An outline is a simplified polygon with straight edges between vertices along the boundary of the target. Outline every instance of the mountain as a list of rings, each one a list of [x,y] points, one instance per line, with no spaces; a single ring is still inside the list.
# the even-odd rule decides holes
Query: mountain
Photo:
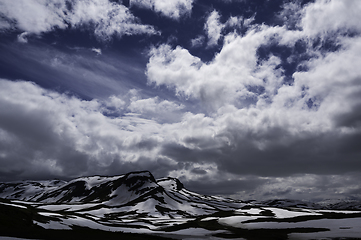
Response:
[[[171,237],[176,239],[199,238],[211,238],[274,239],[286,239],[295,236],[300,239],[306,239],[310,235],[313,239],[333,237],[337,238],[344,237],[353,238],[361,236],[361,227],[356,223],[361,221],[361,208],[358,202],[323,204],[281,199],[259,202],[234,200],[227,198],[201,195],[188,190],[184,186],[178,179],[169,177],[157,179],[148,171],[126,173],[122,175],[109,177],[103,176],[81,177],[67,182],[59,180],[41,181],[27,181],[4,183],[0,183],[0,234],[7,232],[7,236],[26,237],[31,233],[32,238],[43,239],[54,239],[53,234],[68,239],[70,235],[82,235],[88,239],[94,239],[97,234],[104,236],[123,232],[151,234],[153,236]],[[343,211],[334,209],[353,209],[353,211]],[[122,238],[115,234],[113,238]],[[24,230],[19,232],[19,226]],[[46,238],[49,233],[53,235]]]
[[[50,181],[28,181],[13,183],[0,183],[0,198],[51,204],[93,204],[97,203],[109,208],[122,208],[127,207],[129,208],[140,209],[138,205],[147,206],[147,212],[151,215],[163,215],[170,214],[174,217],[179,215],[186,216],[194,216],[215,213],[213,212],[233,210],[242,206],[242,202],[218,197],[208,196],[201,195],[187,190],[179,180],[175,178],[163,178],[158,180],[148,171],[132,172],[124,175],[109,177],[97,176],[77,178],[68,182],[56,180]]]

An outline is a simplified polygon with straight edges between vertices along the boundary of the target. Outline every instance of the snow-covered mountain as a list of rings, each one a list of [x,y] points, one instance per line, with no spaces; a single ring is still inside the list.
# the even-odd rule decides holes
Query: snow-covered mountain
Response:
[[[187,190],[179,180],[174,178],[164,178],[156,180],[150,172],[146,171],[140,172],[132,172],[124,175],[109,177],[95,176],[78,178],[68,182],[56,180],[54,181],[28,181],[12,183],[0,183],[0,198],[51,204],[101,204],[106,207],[113,208],[120,208],[124,207],[138,209],[142,209],[146,204],[147,208],[146,211],[152,215],[162,215],[169,214],[176,216],[180,215],[185,216],[191,216],[209,214],[219,211],[224,211],[233,210],[244,205],[241,201],[236,201],[218,197],[201,195]]]
[[[30,232],[38,232],[42,229],[73,230],[77,227],[83,227],[110,232],[125,232],[155,234],[179,239],[185,235],[193,238],[204,236],[223,238],[262,239],[298,239],[338,237],[356,237],[361,236],[361,225],[356,223],[361,221],[361,210],[359,202],[341,202],[329,204],[319,204],[294,200],[273,200],[260,202],[252,201],[242,201],[219,197],[201,195],[188,190],[184,186],[177,178],[164,178],[156,180],[149,171],[141,171],[112,177],[96,176],[78,178],[67,182],[58,180],[44,181],[28,181],[5,183],[0,183],[0,233],[4,230],[2,226],[8,224],[7,229],[12,228],[12,222],[19,222],[23,224],[25,219]],[[346,211],[334,210],[336,209],[349,209]],[[15,235],[18,228],[14,228]]]

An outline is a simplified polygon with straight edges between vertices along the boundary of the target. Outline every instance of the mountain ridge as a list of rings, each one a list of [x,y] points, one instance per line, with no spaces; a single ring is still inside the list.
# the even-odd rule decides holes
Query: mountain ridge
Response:
[[[183,184],[176,178],[169,177],[156,180],[152,174],[148,171],[139,171],[111,177],[99,176],[80,177],[67,182],[63,181],[62,184],[52,184],[52,181],[39,183],[32,181],[30,185],[26,185],[27,182],[11,183],[0,183],[0,198],[51,204],[102,204],[109,207],[120,207],[131,206],[147,202],[153,209],[147,209],[154,214],[158,212],[163,215],[167,212],[177,213],[186,216],[213,213],[220,210],[232,210],[241,206],[242,201],[231,201],[223,198],[201,195],[185,189]],[[34,185],[40,185],[44,185],[36,189],[32,192]]]
[[[116,199],[121,203],[132,201],[141,196],[152,190],[154,195],[158,192],[162,193],[166,192],[173,197],[184,199],[184,195],[182,196],[176,193],[183,189],[194,197],[201,196],[204,198],[213,200],[217,197],[223,201],[228,198],[203,195],[187,190],[179,179],[172,177],[167,177],[156,179],[149,170],[130,172],[125,174],[110,176],[97,175],[80,177],[67,181],[57,179],[51,180],[43,180],[37,181],[33,180],[29,180],[9,182],[0,182],[0,198],[12,200],[32,201],[46,203],[100,203],[106,201],[116,206]],[[277,207],[301,207],[310,209],[361,210],[361,201],[350,201],[346,200],[313,202],[307,201],[287,199],[272,199],[263,201],[248,201],[234,200],[234,202],[246,204],[251,203],[257,205],[261,205]],[[133,194],[123,194],[128,192]]]
[[[358,225],[353,221],[361,221],[361,207],[356,202],[334,203],[328,206],[297,200],[278,199],[258,202],[237,200],[215,196],[202,195],[188,190],[179,179],[170,177],[157,179],[148,171],[139,171],[115,176],[93,176],[81,177],[68,181],[55,180],[43,181],[24,181],[5,183],[0,183],[0,221],[6,225],[11,219],[13,223],[25,219],[31,231],[40,232],[44,229],[59,230],[72,230],[76,232],[78,228],[94,229],[110,232],[125,232],[155,234],[174,237],[180,239],[179,235],[185,234],[191,236],[216,236],[220,238],[239,238],[252,240],[257,239],[286,239],[293,234],[303,233],[324,238],[329,236],[348,237],[353,237],[360,233]],[[340,221],[340,228],[335,228],[328,226],[329,220]],[[9,226],[16,234],[17,230],[13,225]],[[352,211],[345,211],[335,210],[345,208]],[[323,227],[315,227],[314,222],[318,224]],[[0,223],[0,234],[3,229]],[[331,235],[324,235],[329,231]]]

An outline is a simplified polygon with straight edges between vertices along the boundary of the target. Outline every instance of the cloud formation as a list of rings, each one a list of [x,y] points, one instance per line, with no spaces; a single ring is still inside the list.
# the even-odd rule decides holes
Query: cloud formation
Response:
[[[154,151],[158,141],[162,141],[161,126],[157,122],[130,114],[123,117],[106,117],[107,114],[124,110],[119,108],[124,101],[115,96],[105,103],[95,100],[87,101],[43,89],[34,84],[26,82],[13,82],[5,80],[0,80],[1,92],[0,105],[2,110],[0,119],[1,131],[1,143],[0,152],[3,176],[14,174],[23,177],[36,176],[43,177],[48,175],[62,177],[70,177],[82,174],[89,174],[101,171],[105,174],[119,174],[131,166],[138,166],[147,169],[150,162],[142,163],[142,157],[152,161],[157,161],[157,156]],[[158,109],[166,108],[173,103],[160,102]],[[140,105],[138,100],[131,103],[130,109]],[[112,169],[111,165],[117,166]]]
[[[156,12],[158,12],[167,17],[177,20],[181,17],[185,15],[189,15],[191,13],[192,7],[194,0],[170,0],[166,1],[160,0],[130,0],[130,5],[133,5],[141,7],[150,9]]]
[[[103,40],[108,40],[113,35],[120,37],[124,35],[143,34],[156,34],[158,33],[152,26],[141,24],[139,19],[132,14],[126,6],[107,0],[88,0],[78,1],[56,0],[47,1],[29,0],[20,0],[18,1],[2,1],[0,10],[1,20],[3,28],[14,28],[34,34],[39,34],[59,29],[86,27],[90,29],[94,29],[95,36]]]
[[[217,45],[219,40],[221,36],[221,32],[223,28],[223,25],[221,24],[219,19],[220,17],[219,13],[215,10],[214,10],[209,15],[205,24],[205,30],[207,34],[208,38],[208,42],[207,45],[210,46]]]
[[[359,17],[356,13],[361,6],[360,1],[318,0],[307,4],[285,3],[275,15],[277,24],[256,23],[256,17],[231,16],[227,20],[220,9],[213,9],[202,16],[202,31],[192,35],[187,43],[178,45],[168,39],[150,46],[144,78],[142,69],[127,59],[120,60],[110,56],[106,48],[86,48],[87,54],[93,54],[88,60],[85,54],[65,54],[48,47],[46,54],[30,47],[21,49],[33,63],[41,64],[42,69],[56,69],[62,77],[61,82],[82,92],[104,89],[100,95],[89,94],[90,100],[59,93],[29,82],[4,79],[0,80],[0,158],[2,179],[55,176],[62,177],[97,174],[120,174],[128,171],[148,169],[158,177],[169,175],[180,178],[189,189],[208,193],[260,199],[280,197],[317,198],[360,197],[359,175],[361,151],[359,144],[361,137],[361,71],[359,67],[361,51],[361,30],[357,24]],[[93,26],[95,33],[103,38],[143,33],[156,34],[154,28],[141,24],[124,5],[106,1],[81,1],[69,8],[59,0],[55,8],[64,9],[70,14],[64,16],[53,9],[55,5],[44,6],[38,1],[31,6],[43,12],[42,19],[48,19],[48,23],[35,23],[31,26],[26,25],[24,16],[18,16],[11,10],[15,3],[5,2],[8,22],[25,32],[17,40],[25,42],[27,34],[37,34],[54,29],[81,26]],[[130,5],[151,9],[175,22],[192,11],[193,1],[132,1]],[[197,54],[199,50],[216,51],[210,61]],[[17,47],[8,48],[7,56],[17,52]],[[132,77],[134,72],[142,76],[144,81]],[[155,91],[152,96],[146,91]],[[161,96],[175,95],[169,98]]]
[[[282,28],[261,27],[252,30],[244,37],[233,34],[226,36],[224,45],[220,53],[208,64],[203,63],[199,58],[191,55],[188,50],[180,47],[173,49],[168,45],[163,45],[151,51],[151,57],[148,64],[147,73],[149,80],[157,85],[164,84],[170,88],[174,87],[177,94],[198,99],[215,109],[228,104],[248,104],[258,97],[254,92],[254,88],[261,88],[265,90],[265,95],[273,95],[273,93],[282,80],[281,69],[276,69],[280,63],[278,58],[274,56],[259,64],[258,63],[257,49],[263,44],[267,44],[270,39],[279,36],[280,41],[287,43],[288,39],[284,40],[281,36],[286,30]]]
[[[358,13],[361,9],[360,3],[356,0],[345,1],[337,0],[330,1],[324,0],[319,0],[314,3],[307,5],[305,8],[301,10],[303,16],[301,21],[301,25],[304,31],[309,35],[326,34],[334,32],[339,31],[346,33],[347,31],[351,30],[359,32],[361,28],[359,24],[361,16]]]
[[[360,149],[351,142],[360,138],[360,120],[358,112],[360,101],[360,80],[361,73],[356,66],[359,62],[359,35],[351,37],[342,35],[346,30],[359,31],[353,21],[347,21],[345,12],[351,13],[361,5],[353,1],[346,3],[339,1],[318,1],[303,8],[299,25],[302,29],[296,30],[275,26],[253,26],[243,35],[232,33],[225,37],[222,49],[211,62],[203,62],[181,47],[172,48],[168,45],[162,45],[152,50],[147,68],[148,80],[158,85],[164,85],[176,92],[179,96],[198,100],[202,103],[210,117],[198,116],[198,122],[205,120],[210,123],[201,128],[214,130],[207,136],[186,136],[182,144],[164,150],[164,154],[168,155],[178,160],[185,159],[196,162],[203,158],[210,162],[215,162],[219,170],[237,174],[251,174],[263,176],[280,176],[305,173],[320,174],[344,174],[360,168]],[[294,49],[301,41],[306,47],[307,58],[297,63],[303,70],[294,72],[291,85],[287,80],[280,56],[271,54],[260,60],[259,49],[265,46],[277,45],[286,49]],[[318,38],[320,35],[338,46],[336,51],[325,52]],[[341,20],[336,23],[322,20],[335,15]],[[202,148],[204,141],[206,141],[211,148]],[[335,31],[340,31],[340,35],[334,35]],[[353,3],[359,6],[352,9]]]

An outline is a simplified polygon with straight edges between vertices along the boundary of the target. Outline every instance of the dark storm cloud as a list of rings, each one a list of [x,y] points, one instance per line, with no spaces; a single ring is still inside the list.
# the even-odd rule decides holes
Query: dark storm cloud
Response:
[[[197,168],[195,168],[191,170],[191,174],[192,173],[200,175],[204,175],[207,174],[207,171],[203,169]]]
[[[271,146],[261,150],[254,146],[242,143],[237,146],[235,151],[225,149],[223,157],[218,163],[220,168],[234,173],[243,174],[250,173],[265,176],[285,176],[297,173],[330,174],[342,174],[361,168],[361,163],[359,160],[361,156],[361,149],[354,149],[354,152],[344,151],[345,146],[354,145],[360,137],[356,135],[349,137],[342,137],[332,134],[326,134],[326,135],[298,140],[289,139],[294,143],[285,146],[279,145]]]
[[[299,139],[289,136],[289,143],[285,144],[271,144],[264,149],[261,149],[251,142],[256,139],[252,136],[237,136],[237,141],[233,146],[199,150],[177,145],[164,145],[161,153],[180,162],[205,162],[216,163],[220,170],[236,174],[252,174],[262,176],[287,176],[299,173],[324,174],[343,174],[361,168],[361,150],[359,146],[361,138],[361,134],[353,134],[349,136],[339,136],[335,134],[322,134],[315,136],[311,136],[303,139]],[[268,136],[263,136],[262,140],[277,141],[278,135],[269,134]]]
[[[219,158],[220,154],[218,149],[196,149],[188,148],[184,146],[177,144],[166,144],[162,146],[162,149],[161,154],[169,157],[176,160],[178,162],[193,162],[210,161],[210,162],[214,161]]]
[[[252,177],[248,177],[248,179],[240,180],[228,180],[218,181],[206,176],[201,178],[196,181],[187,181],[187,179],[181,179],[186,188],[192,191],[203,194],[210,195],[224,195],[228,196],[237,194],[238,192],[254,190],[259,186],[266,182],[266,180],[259,179]]]
[[[338,126],[358,129],[361,125],[361,90],[356,90],[349,96],[350,100],[350,101],[354,102],[354,104],[347,107],[352,108],[348,112],[335,116],[335,124]],[[361,82],[361,78],[358,78],[354,80],[355,83],[360,82]]]
[[[8,174],[8,179],[15,179],[21,177],[40,178],[44,179],[47,175],[55,177],[64,175],[64,173],[69,176],[75,176],[82,172],[86,172],[88,168],[85,155],[75,149],[68,143],[66,138],[64,139],[55,132],[54,125],[57,121],[50,111],[38,106],[35,109],[30,106],[2,101],[0,103],[1,111],[0,116],[1,138],[0,151],[4,153],[6,157],[2,157],[0,161],[5,172],[9,172],[13,174]],[[5,181],[6,174],[2,175]],[[48,104],[44,101],[44,105]]]
[[[272,178],[268,180],[267,184],[253,191],[253,195],[260,199],[290,198],[297,199],[307,199],[313,201],[318,201],[328,199],[359,199],[359,192],[361,188],[359,184],[360,176],[357,172],[351,172],[343,175],[297,175],[287,178]]]
[[[108,116],[102,113],[103,110],[110,111],[106,107],[114,107],[113,111],[120,107],[127,108],[126,103],[121,99],[114,96],[103,102],[95,100],[88,101],[44,89],[35,84],[22,81],[14,82],[6,80],[0,80],[1,91],[0,104],[0,160],[3,174],[2,181],[28,178],[32,179],[63,178],[67,179],[81,175],[107,174],[116,175],[139,169],[152,171],[156,177],[162,177],[175,167],[176,163],[157,155],[158,147],[163,137],[152,136],[153,128],[157,129],[162,126],[154,121],[134,115]],[[169,107],[170,101],[160,105],[154,111],[163,111]],[[127,105],[136,104],[140,100],[134,99]]]

